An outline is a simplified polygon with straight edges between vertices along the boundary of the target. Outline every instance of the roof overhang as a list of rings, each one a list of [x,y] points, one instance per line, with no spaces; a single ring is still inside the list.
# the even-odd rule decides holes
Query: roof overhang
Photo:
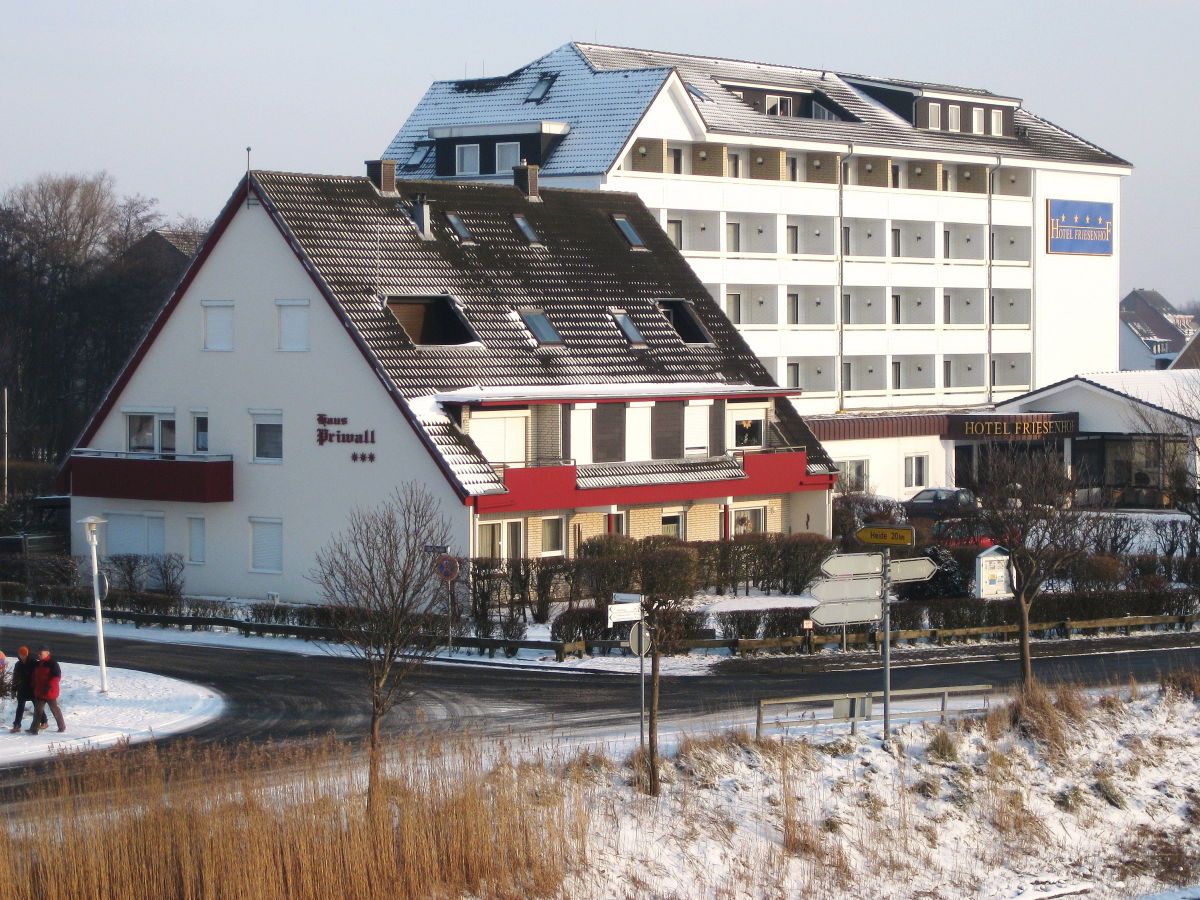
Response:
[[[619,383],[613,384],[542,386],[473,387],[431,395],[433,402],[485,407],[521,404],[582,403],[716,399],[747,400],[800,396],[800,389],[791,388],[693,383],[649,383],[639,384]]]
[[[466,125],[436,126],[428,129],[428,137],[433,140],[451,138],[494,136],[521,134],[533,134],[566,135],[570,130],[570,125],[564,122],[548,121],[527,121],[523,122]]]

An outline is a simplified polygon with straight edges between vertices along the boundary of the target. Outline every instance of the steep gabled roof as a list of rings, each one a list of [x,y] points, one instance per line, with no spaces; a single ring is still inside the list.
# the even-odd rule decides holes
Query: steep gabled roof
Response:
[[[1120,319],[1147,347],[1153,353],[1178,353],[1183,350],[1189,336],[1180,325],[1183,318],[1158,291],[1137,288],[1120,301]]]

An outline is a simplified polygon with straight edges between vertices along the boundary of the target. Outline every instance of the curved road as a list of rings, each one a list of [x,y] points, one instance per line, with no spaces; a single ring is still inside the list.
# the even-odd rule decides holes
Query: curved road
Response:
[[[288,742],[331,733],[356,742],[365,735],[367,723],[366,691],[358,661],[321,655],[305,656],[283,652],[162,643],[113,638],[106,640],[109,665],[153,672],[209,686],[228,699],[227,715],[187,735],[206,743],[244,740]],[[430,663],[410,677],[414,701],[399,704],[386,723],[388,731],[429,729],[524,734],[637,730],[638,679],[632,676],[520,670],[508,667]],[[849,690],[880,690],[882,677],[878,668],[822,673],[789,672],[788,658],[768,658],[733,674],[663,678],[663,720],[678,723],[745,709],[758,697]],[[1200,666],[1200,646],[1144,650],[1145,643],[1130,642],[1129,649],[1113,653],[1035,659],[1038,675],[1048,680],[1073,680],[1090,684],[1156,681],[1163,669]],[[1016,660],[987,658],[893,668],[893,688],[982,683],[1009,685],[1017,675]],[[94,637],[8,627],[3,635],[5,645],[52,646],[59,661],[96,664]]]

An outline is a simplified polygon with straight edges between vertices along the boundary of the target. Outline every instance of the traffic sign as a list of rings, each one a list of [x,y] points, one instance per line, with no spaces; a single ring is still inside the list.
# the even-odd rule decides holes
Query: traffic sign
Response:
[[[858,599],[845,601],[823,603],[812,610],[811,617],[816,624],[824,626],[875,622],[882,616],[881,602],[877,599]]]
[[[626,603],[613,603],[608,606],[608,623],[609,627],[618,622],[637,621],[642,618],[642,610],[640,604]]]
[[[648,628],[639,622],[631,627],[628,644],[633,653],[639,656],[645,656],[651,649],[651,640]]]
[[[444,580],[451,581],[455,579],[459,573],[459,563],[457,559],[446,554],[442,554],[435,559],[434,564],[434,568],[437,575]]]
[[[856,538],[863,543],[872,545],[893,546],[915,546],[915,530],[914,526],[898,525],[866,525],[859,528],[855,533]]]
[[[855,553],[851,554],[833,554],[821,562],[820,567],[825,576],[838,577],[868,575],[880,575],[883,570],[883,557],[881,553]]]
[[[441,554],[445,554],[449,549],[447,545],[440,545],[428,544],[424,546],[424,551],[427,552]]]
[[[828,579],[815,582],[810,591],[812,597],[822,602],[841,601],[871,598],[877,600],[882,596],[883,584],[882,578],[877,576],[868,577]]]
[[[938,568],[936,562],[928,557],[915,557],[906,559],[892,560],[890,566],[890,581],[895,582],[911,582],[928,580],[935,574]]]
[[[631,593],[613,592],[612,599],[612,603],[641,603],[643,599],[643,595],[638,593]]]

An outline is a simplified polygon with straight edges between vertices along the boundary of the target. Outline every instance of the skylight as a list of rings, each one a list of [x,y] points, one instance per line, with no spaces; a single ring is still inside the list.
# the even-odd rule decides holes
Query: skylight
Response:
[[[689,301],[677,299],[659,301],[658,306],[672,326],[686,344],[710,344],[714,341],[701,321],[693,306]]]
[[[633,248],[645,248],[645,242],[625,215],[621,214],[613,214],[612,219],[622,234]]]
[[[539,102],[544,99],[557,77],[557,73],[543,73],[530,92],[527,98],[527,102]]]
[[[523,214],[514,214],[514,220],[521,233],[530,244],[541,244],[541,239],[528,220]]]
[[[540,345],[550,345],[563,344],[563,340],[541,309],[520,309],[519,314],[526,326]]]
[[[640,331],[636,326],[627,312],[623,310],[611,310],[614,320],[631,345],[638,345],[645,346],[646,342]]]
[[[432,144],[419,144],[415,145],[412,153],[405,165],[407,167],[415,167],[424,162],[431,149]]]
[[[699,100],[706,102],[712,102],[710,97],[706,95],[703,91],[693,85],[689,84],[687,86],[687,91]]]
[[[446,218],[451,227],[461,242],[466,243],[474,243],[474,239],[471,233],[456,213],[446,213]]]

